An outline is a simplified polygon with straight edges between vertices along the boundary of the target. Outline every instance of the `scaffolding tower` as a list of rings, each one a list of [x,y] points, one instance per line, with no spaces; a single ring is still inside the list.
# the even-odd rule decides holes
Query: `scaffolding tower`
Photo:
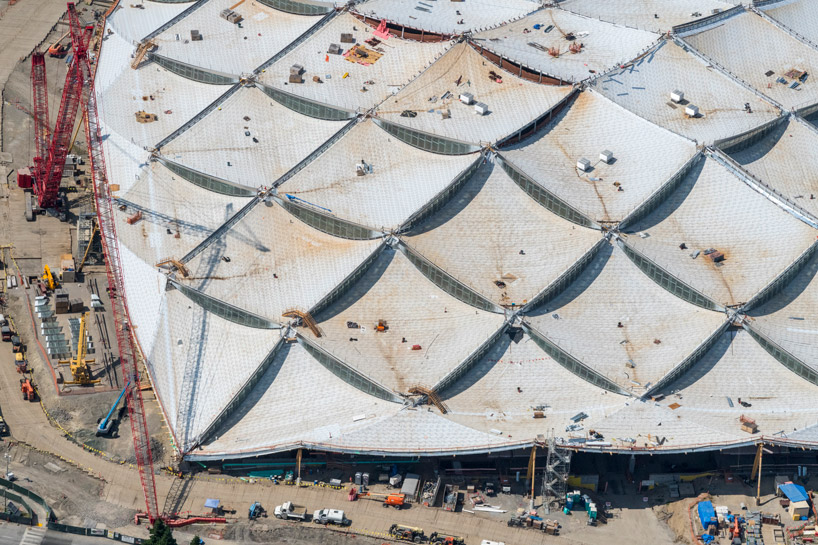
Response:
[[[542,491],[543,503],[546,513],[550,513],[552,509],[560,509],[565,502],[567,491],[567,481],[570,469],[572,450],[558,447],[556,439],[553,429],[548,437],[547,448],[548,448],[546,464],[544,471]]]

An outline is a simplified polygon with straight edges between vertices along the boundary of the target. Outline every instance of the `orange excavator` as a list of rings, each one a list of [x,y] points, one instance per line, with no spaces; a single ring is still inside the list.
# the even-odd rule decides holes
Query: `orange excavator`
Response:
[[[350,490],[348,497],[349,501],[354,501],[359,498],[368,498],[382,502],[383,507],[387,507],[391,506],[397,509],[401,509],[405,504],[405,494],[396,493],[382,494],[359,490],[353,487]]]
[[[21,379],[20,378],[21,390],[23,396],[23,400],[27,400],[31,402],[36,401],[36,393],[31,382],[29,378]]]

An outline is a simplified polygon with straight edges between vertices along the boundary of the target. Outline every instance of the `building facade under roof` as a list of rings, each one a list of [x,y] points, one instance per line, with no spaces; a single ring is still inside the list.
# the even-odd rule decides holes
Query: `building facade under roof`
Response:
[[[117,231],[133,330],[176,448],[191,461],[260,456],[302,447],[339,452],[426,456],[492,452],[528,446],[549,436],[572,448],[616,452],[685,452],[769,442],[814,448],[818,444],[816,271],[818,228],[816,197],[813,67],[818,51],[800,22],[818,16],[810,2],[783,0],[748,8],[711,0],[596,3],[570,0],[545,8],[532,0],[413,3],[371,0],[349,6],[311,0],[153,1],[138,8],[122,2],[108,18],[96,78],[109,178],[115,185]],[[147,53],[133,68],[138,49]]]

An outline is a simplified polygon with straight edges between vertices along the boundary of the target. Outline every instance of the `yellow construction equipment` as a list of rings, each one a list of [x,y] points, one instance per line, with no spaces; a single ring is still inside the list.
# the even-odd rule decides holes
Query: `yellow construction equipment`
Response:
[[[57,283],[52,274],[49,266],[44,264],[44,270],[42,279],[46,282],[48,289],[53,291],[57,287]]]
[[[171,265],[180,272],[181,275],[185,278],[189,277],[189,272],[185,265],[177,259],[170,257],[168,257],[156,264],[156,267],[162,267],[167,265]]]
[[[156,46],[155,42],[149,40],[146,42],[140,43],[137,48],[137,50],[131,65],[132,69],[136,69],[142,61],[149,50]]]
[[[81,272],[83,266],[86,261],[92,247],[95,234],[98,232],[98,226],[96,222],[94,222],[93,229],[85,252],[81,261],[76,269],[77,273]]]
[[[70,364],[71,373],[73,377],[73,381],[65,381],[65,384],[70,384],[89,385],[99,383],[100,379],[92,379],[90,369],[88,365],[96,360],[85,358],[87,342],[86,339],[86,320],[89,313],[84,313],[81,317],[76,357],[69,360],[61,360],[59,364]]]
[[[233,5],[228,9],[233,10],[240,5],[246,1],[244,0],[239,0],[238,2]]]
[[[296,309],[289,309],[283,313],[282,317],[297,317],[302,319],[303,325],[309,328],[316,337],[322,337],[321,332],[313,318],[309,312],[303,311]]]

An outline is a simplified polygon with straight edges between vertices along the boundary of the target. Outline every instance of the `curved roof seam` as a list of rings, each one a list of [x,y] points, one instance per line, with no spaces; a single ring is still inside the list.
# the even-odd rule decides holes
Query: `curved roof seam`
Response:
[[[775,359],[785,367],[803,379],[814,384],[818,385],[818,372],[775,342],[767,336],[758,331],[745,319],[741,325],[759,345]]]
[[[430,150],[420,147],[402,137],[399,131],[403,131],[416,134],[444,142],[459,146],[463,151],[448,154],[444,153],[437,153],[441,155],[462,155],[472,153],[479,151],[483,148],[482,144],[462,141],[451,138],[438,135],[417,129],[394,123],[378,117],[376,112],[373,118],[374,123],[389,134],[405,143],[414,147],[432,153],[436,153]]]
[[[682,184],[686,178],[688,173],[705,157],[703,153],[700,149],[663,184],[621,221],[614,227],[613,231],[618,232],[624,229],[630,225],[642,220],[662,205],[677,189]]]
[[[335,121],[342,119],[353,119],[358,115],[356,112],[335,106],[325,102],[317,101],[296,95],[270,86],[262,82],[256,82],[255,86],[259,87],[265,94],[283,106],[297,113],[324,120]],[[340,114],[347,114],[343,117],[333,118],[316,116],[294,108],[288,101],[297,102],[304,104],[308,104],[334,111]],[[284,95],[289,101],[282,100],[281,95]]]
[[[322,13],[327,13],[332,11],[334,7],[330,4],[316,3],[310,3],[300,2],[296,0],[258,0],[263,4],[273,9],[292,14],[309,16],[310,15],[318,15]],[[325,11],[312,14],[295,11],[296,8],[287,9],[286,5],[290,5],[312,7],[325,10]]]
[[[282,336],[269,353],[260,363],[255,370],[239,388],[237,393],[232,397],[230,401],[211,422],[199,435],[197,439],[197,444],[201,444],[207,442],[212,435],[216,432],[218,427],[224,423],[242,404],[259,382],[274,360],[284,343],[284,337]]]
[[[335,237],[353,240],[369,240],[381,237],[385,235],[383,231],[343,219],[319,209],[317,205],[307,206],[295,201],[304,200],[285,192],[286,200],[277,195],[272,199],[291,215],[312,228]],[[313,215],[318,216],[322,219],[335,225],[338,232],[320,226],[320,222],[312,220]],[[338,233],[342,231],[350,232],[350,236],[344,236]],[[355,233],[359,236],[351,236]]]
[[[217,239],[228,231],[254,208],[262,200],[258,194],[254,197],[229,219],[215,230],[201,242],[184,256],[180,260],[181,263],[186,264],[201,253]]]
[[[795,113],[791,115],[791,118],[795,120],[800,124],[808,129],[817,135],[818,135],[818,127],[807,121],[805,118],[806,117],[815,113],[818,112],[818,103],[814,105],[806,107],[796,111]]]
[[[221,95],[184,124],[154,146],[154,149],[158,151],[163,147],[191,128],[197,123],[203,119],[221,105],[225,101],[238,91],[242,86],[239,82],[229,88],[226,92]]]
[[[586,215],[537,182],[518,167],[505,158],[501,153],[495,152],[500,161],[500,165],[509,176],[522,190],[539,204],[551,212],[575,224],[597,230],[601,230],[601,226]],[[534,195],[535,191],[545,195],[540,198]]]
[[[384,241],[357,267],[333,289],[310,309],[310,314],[315,316],[327,308],[344,295],[369,269],[388,244]]]
[[[395,233],[402,234],[409,231],[423,222],[436,214],[450,202],[459,192],[462,188],[474,175],[478,169],[488,158],[488,154],[486,150],[481,150],[477,158],[469,166],[456,176],[454,180],[441,190],[424,205],[403,222],[395,231]]]
[[[618,245],[638,268],[649,278],[661,287],[673,295],[695,305],[710,310],[717,311],[724,311],[725,307],[683,281],[660,265],[640,252],[629,246],[623,238],[618,234],[614,232],[614,236]],[[666,283],[659,280],[669,280],[682,286],[686,291],[690,293],[690,297],[683,297],[679,294],[673,292],[664,285]],[[645,265],[649,265],[653,271],[652,273],[645,270]]]
[[[170,28],[180,21],[184,19],[209,1],[210,0],[198,0],[193,4],[144,37],[140,41],[141,44],[157,36]],[[120,8],[124,8],[124,4],[120,4]]]
[[[731,8],[691,22],[685,23],[672,27],[672,33],[677,36],[681,37],[707,30],[715,24],[739,14],[739,12],[743,13],[746,11],[742,4],[738,4]]]
[[[342,380],[363,392],[394,403],[404,403],[400,395],[371,377],[312,342],[301,334],[295,334],[298,341],[313,358]],[[346,377],[340,374],[341,368],[352,376]],[[361,381],[367,384],[368,389],[362,388]]]
[[[770,133],[780,124],[785,122],[794,115],[790,113],[785,113],[760,125],[738,134],[725,138],[714,140],[712,144],[713,147],[720,150],[729,155],[744,149],[752,145],[763,138]]]
[[[762,10],[759,9],[757,4],[751,3],[748,7],[749,11],[753,12],[783,32],[803,43],[813,48],[818,50],[818,45],[796,31],[785,25],[767,14]]]
[[[708,146],[705,151],[706,155],[714,159],[725,167],[737,178],[778,207],[814,229],[818,229],[818,219],[810,213],[791,201],[782,194],[756,177],[725,153],[719,149]]]
[[[521,61],[510,58],[497,52],[481,43],[479,44],[475,43],[475,38],[467,38],[467,43],[484,58],[508,74],[522,79],[522,69],[525,68],[531,71],[539,74],[541,78],[545,77],[557,80],[560,83],[556,85],[573,85],[586,80],[580,80],[579,82],[569,81],[555,75],[546,73],[540,70],[525,64]],[[502,64],[503,60],[507,61],[520,67],[519,75],[512,72]],[[501,62],[499,64],[483,54],[483,51],[487,51],[498,57]],[[542,83],[541,81],[537,84],[548,85],[555,85],[550,83]],[[482,42],[486,39],[478,39]]]
[[[667,389],[675,382],[687,374],[690,370],[708,352],[732,323],[732,318],[728,315],[724,322],[714,332],[703,341],[688,355],[680,362],[666,373],[656,384],[646,390],[642,395],[642,399],[646,399],[663,390]]]
[[[782,271],[757,293],[749,299],[741,309],[743,313],[761,305],[773,298],[790,284],[800,272],[807,264],[809,260],[818,248],[818,240],[816,240],[793,262]]]
[[[566,107],[579,96],[583,88],[581,84],[573,85],[573,89],[541,115],[525,124],[524,126],[505,136],[497,140],[494,144],[494,148],[501,148],[512,143],[513,139],[518,143],[540,131],[549,127],[552,123],[556,123],[555,116],[561,114]]]
[[[572,285],[576,280],[580,278],[601,249],[608,240],[604,235],[584,254],[554,280],[533,297],[530,301],[523,306],[520,312],[524,314],[549,303],[556,298]]]
[[[169,277],[167,282],[178,290],[189,299],[202,308],[205,312],[210,312],[226,320],[247,327],[259,329],[282,329],[282,324],[251,312],[226,302],[191,287],[183,285],[174,279]]]
[[[746,89],[759,97],[763,100],[778,108],[782,113],[786,109],[779,103],[756,89],[737,75],[732,73],[728,68],[722,65],[712,58],[701,52],[682,38],[674,34],[673,39],[678,46],[691,53],[711,65],[723,74]],[[739,4],[736,8],[742,8]]]
[[[399,236],[396,243],[398,248],[408,259],[412,264],[424,277],[438,288],[453,297],[475,308],[489,312],[500,314],[505,314],[505,309],[497,305],[469,286],[460,281],[403,241]],[[456,290],[444,288],[443,282],[436,282],[428,268],[444,277],[447,282],[456,286],[467,292],[472,300],[469,300]],[[479,306],[474,303],[479,302]]]
[[[199,67],[179,60],[164,56],[158,53],[151,52],[147,54],[147,59],[158,64],[167,70],[187,79],[194,81],[214,85],[239,84],[242,79],[237,75]],[[219,82],[206,81],[193,77],[180,67],[186,68],[193,72],[210,75],[219,80]]]
[[[551,358],[564,368],[579,378],[592,385],[614,393],[629,397],[632,395],[606,376],[600,373],[551,341],[523,319],[521,323],[523,329],[541,349],[547,353]]]
[[[243,197],[251,197],[257,193],[247,187],[216,176],[210,175],[175,162],[157,153],[155,160],[163,165],[169,170],[191,183],[206,190],[225,195]],[[206,184],[198,182],[188,175],[188,173],[192,173],[202,177],[208,178],[214,184]],[[220,191],[213,188],[213,185],[221,185],[228,186],[231,190],[225,189]]]
[[[439,394],[453,386],[478,363],[499,340],[509,327],[515,315],[509,315],[499,329],[487,339],[481,343],[478,347],[461,362],[452,369],[431,388],[431,389]]]
[[[313,35],[335,17],[340,11],[333,10],[328,13],[315,24],[308,29],[289,44],[266,61],[253,70],[253,74],[259,74],[290,52]]]

